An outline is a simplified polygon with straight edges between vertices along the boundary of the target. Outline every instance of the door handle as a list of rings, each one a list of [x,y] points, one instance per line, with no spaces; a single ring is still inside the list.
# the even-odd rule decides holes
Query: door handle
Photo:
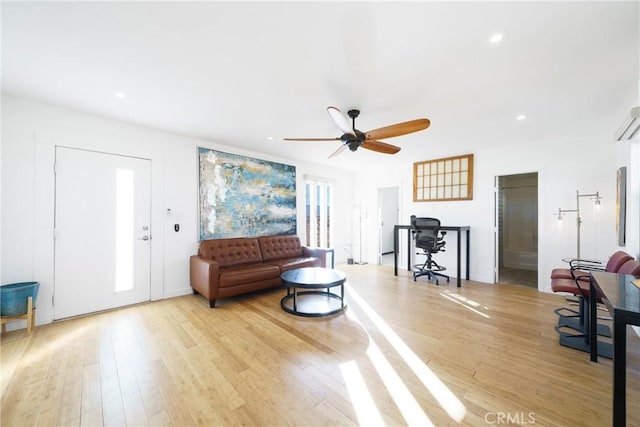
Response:
[[[145,235],[140,238],[137,239],[139,240],[147,241],[151,238],[149,236]]]

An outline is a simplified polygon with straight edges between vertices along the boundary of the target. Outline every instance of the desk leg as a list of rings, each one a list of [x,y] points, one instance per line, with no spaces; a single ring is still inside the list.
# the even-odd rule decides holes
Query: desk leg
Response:
[[[589,324],[588,331],[590,354],[590,360],[597,363],[598,359],[597,338],[597,303],[596,292],[595,287],[593,283],[593,278],[590,278],[589,285],[590,290],[589,297],[589,304],[588,317]]]
[[[466,280],[469,280],[470,260],[469,256],[470,254],[470,231],[471,230],[467,229],[466,234]]]
[[[618,317],[614,317],[614,332],[613,339],[614,343],[613,374],[613,427],[625,426],[626,422],[626,328],[626,322]]]
[[[458,229],[457,234],[457,287],[461,287],[461,233]]]
[[[411,261],[412,257],[411,248],[411,236],[409,228],[407,231],[407,269],[408,271],[412,271]]]
[[[398,233],[399,235],[399,229],[396,227],[394,227],[394,275],[397,276],[398,274],[398,258],[399,242],[399,238]]]

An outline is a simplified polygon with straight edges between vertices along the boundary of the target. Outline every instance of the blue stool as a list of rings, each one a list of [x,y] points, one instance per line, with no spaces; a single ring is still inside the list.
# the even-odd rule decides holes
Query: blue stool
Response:
[[[0,313],[1,331],[3,335],[6,331],[6,323],[15,320],[27,320],[27,333],[31,334],[35,326],[35,301],[37,297],[39,286],[39,282],[21,282],[0,286]]]

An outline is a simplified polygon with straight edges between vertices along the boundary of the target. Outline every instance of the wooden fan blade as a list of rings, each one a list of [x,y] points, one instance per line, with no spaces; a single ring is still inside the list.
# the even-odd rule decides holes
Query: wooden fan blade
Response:
[[[426,119],[418,119],[388,126],[372,130],[365,132],[366,141],[382,139],[399,136],[419,131],[428,128],[430,124],[430,120]]]
[[[336,140],[340,142],[341,138],[283,138],[283,140],[288,141],[336,141]]]
[[[351,124],[347,118],[340,110],[335,107],[329,106],[327,110],[330,116],[335,123],[341,131],[345,134],[350,134],[355,136],[355,133]]]
[[[400,147],[375,140],[365,140],[360,147],[370,150],[387,154],[395,154],[401,150]]]
[[[347,146],[348,145],[344,144],[342,145],[327,158],[331,158],[336,156],[340,154]]]

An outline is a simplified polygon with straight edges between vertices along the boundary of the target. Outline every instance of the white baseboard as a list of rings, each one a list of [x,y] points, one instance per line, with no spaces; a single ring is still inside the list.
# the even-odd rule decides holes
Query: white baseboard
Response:
[[[170,292],[165,292],[163,299],[165,299],[182,296],[192,294],[192,288],[190,287],[185,287],[187,288],[182,288],[169,291]]]

